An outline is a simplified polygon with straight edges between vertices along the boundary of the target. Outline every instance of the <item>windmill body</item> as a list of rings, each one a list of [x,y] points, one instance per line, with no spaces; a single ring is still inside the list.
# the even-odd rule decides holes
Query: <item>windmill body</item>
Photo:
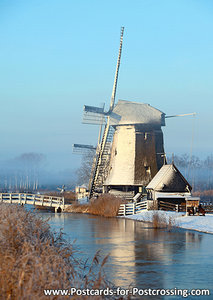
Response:
[[[119,100],[110,114],[110,123],[115,129],[111,151],[110,162],[108,168],[108,175],[104,183],[105,191],[113,193],[114,192],[131,192],[136,193],[148,184],[163,165],[163,157],[164,153],[163,136],[161,126],[165,126],[165,114],[159,110],[147,104],[121,100]]]

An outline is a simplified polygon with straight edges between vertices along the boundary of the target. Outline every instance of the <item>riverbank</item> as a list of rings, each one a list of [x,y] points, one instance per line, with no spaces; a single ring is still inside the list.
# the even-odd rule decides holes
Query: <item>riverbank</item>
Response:
[[[180,213],[173,212],[169,212],[152,210],[146,211],[146,210],[134,215],[124,216],[127,218],[139,221],[147,222],[151,222],[155,228],[160,228],[165,227],[169,228],[173,227],[177,227],[185,229],[200,231],[201,232],[213,234],[213,214],[207,214],[204,216],[186,216],[184,212],[178,212]],[[107,217],[116,217],[121,203],[122,203],[122,199],[111,195],[104,195],[89,203],[83,204],[75,204],[68,206],[65,212],[79,213],[83,213],[97,215]]]
[[[158,213],[161,218],[161,219],[166,220],[167,224],[171,223],[172,225],[180,228],[192,230],[213,234],[213,214],[208,214],[204,216],[187,216],[183,213],[170,212],[158,211]],[[157,212],[155,211],[144,211],[140,213],[135,215],[130,216],[126,216],[126,219],[127,218],[139,221],[148,222],[153,222],[153,214]]]

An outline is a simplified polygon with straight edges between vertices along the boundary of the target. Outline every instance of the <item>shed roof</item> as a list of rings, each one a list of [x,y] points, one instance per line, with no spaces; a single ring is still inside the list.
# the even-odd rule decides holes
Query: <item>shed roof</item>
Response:
[[[183,192],[187,190],[187,189],[191,191],[192,188],[188,182],[180,172],[174,164],[166,164],[168,165],[163,165],[161,168],[151,181],[147,186],[146,188],[158,191],[163,191],[167,192],[170,191]]]
[[[141,124],[150,124],[154,125],[165,126],[165,113],[157,109],[146,103],[141,103],[123,100],[119,100],[117,104],[115,106],[110,116],[112,126],[113,125],[120,125]]]

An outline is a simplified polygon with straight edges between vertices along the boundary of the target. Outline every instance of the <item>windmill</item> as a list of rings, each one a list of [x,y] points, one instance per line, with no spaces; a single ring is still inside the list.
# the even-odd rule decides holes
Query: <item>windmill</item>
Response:
[[[146,186],[161,168],[165,162],[165,156],[162,127],[165,126],[165,118],[180,116],[183,115],[166,116],[166,114],[148,104],[123,100],[119,100],[115,105],[115,100],[120,63],[123,39],[124,27],[122,27],[121,31],[119,52],[109,110],[105,112],[104,108],[84,105],[84,123],[95,124],[100,124],[99,138],[95,156],[92,168],[89,186],[89,196],[90,198],[100,193],[107,192],[127,197],[143,191]],[[102,127],[104,124],[104,129],[102,134]]]
[[[62,187],[57,187],[57,190],[61,191],[60,192],[60,193],[64,193],[65,191],[65,185],[62,185]]]

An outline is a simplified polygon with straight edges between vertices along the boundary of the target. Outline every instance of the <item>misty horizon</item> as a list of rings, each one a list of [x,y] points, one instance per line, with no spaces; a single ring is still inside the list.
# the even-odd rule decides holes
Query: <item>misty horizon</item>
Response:
[[[109,107],[113,85],[119,47],[120,27],[125,26],[122,54],[115,103],[120,99],[142,103],[148,103],[168,115],[172,115],[197,112],[196,116],[166,119],[166,126],[162,128],[164,136],[164,148],[167,156],[184,154],[196,155],[203,159],[212,153],[213,145],[212,133],[213,129],[212,115],[213,107],[213,72],[213,38],[212,40],[213,22],[212,13],[213,3],[209,1],[148,1],[125,2],[122,6],[122,14],[120,3],[109,1],[100,3],[96,0],[92,6],[90,2],[76,2],[65,0],[61,2],[53,0],[31,2],[26,0],[20,1],[4,1],[0,2],[0,28],[1,42],[0,53],[1,61],[0,84],[1,113],[0,124],[0,163],[5,172],[12,172],[11,162],[14,161],[14,168],[17,172],[15,159],[25,153],[35,153],[44,155],[45,159],[40,167],[41,172],[40,177],[41,182],[53,182],[57,184],[71,183],[76,177],[76,170],[81,166],[81,157],[71,153],[73,143],[97,145],[98,135],[98,126],[82,124],[83,110],[84,105],[98,106],[105,102],[105,110]]]

